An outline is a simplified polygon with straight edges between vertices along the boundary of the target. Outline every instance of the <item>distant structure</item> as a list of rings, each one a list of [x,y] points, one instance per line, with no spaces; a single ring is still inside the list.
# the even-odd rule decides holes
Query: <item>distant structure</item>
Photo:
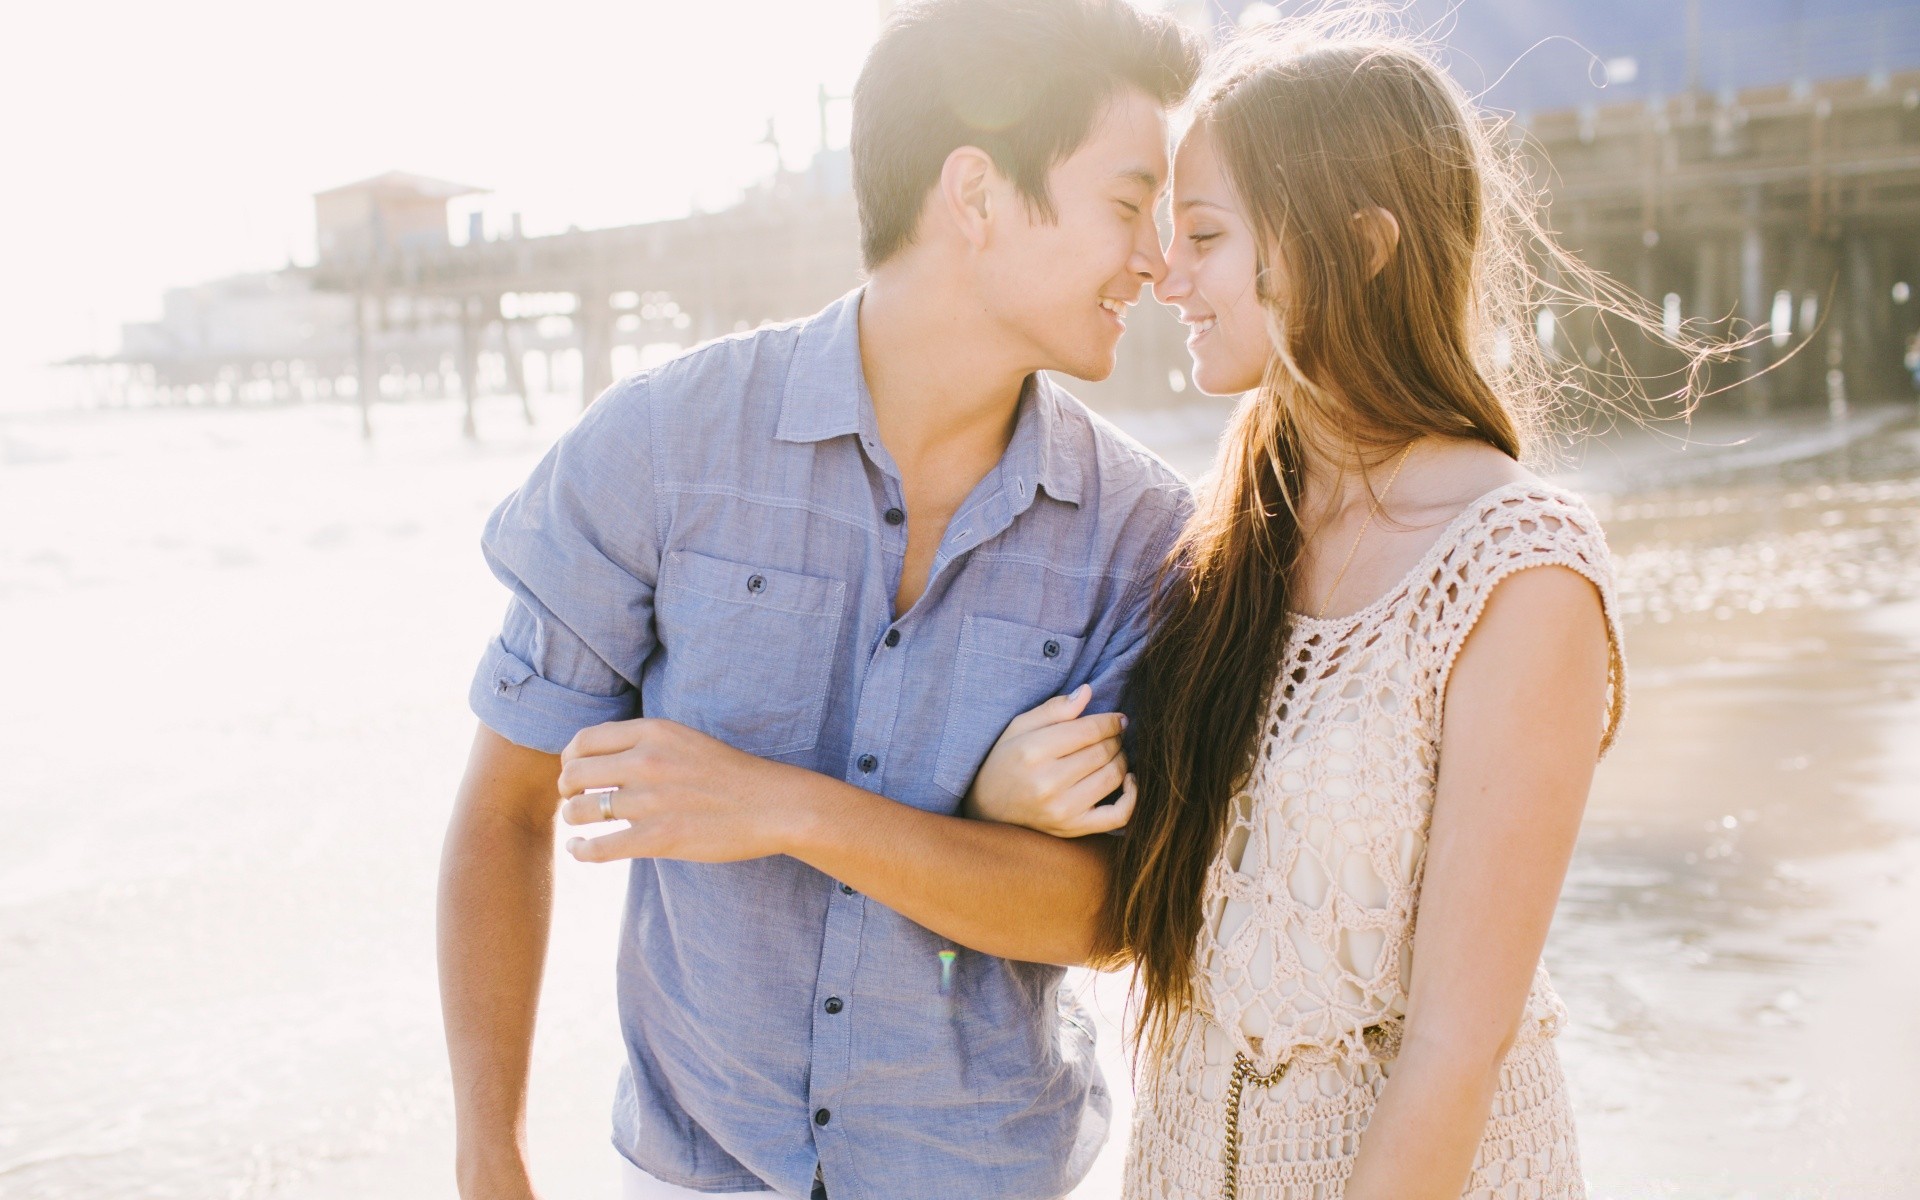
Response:
[[[1732,317],[1767,335],[1741,366],[1752,378],[1728,396],[1750,408],[1822,402],[1841,412],[1850,398],[1883,399],[1912,392],[1900,359],[1920,320],[1912,292],[1920,273],[1920,70],[1845,79],[1779,84],[1712,96],[1695,93],[1537,116],[1528,129],[1552,185],[1552,219],[1564,238],[1594,264],[1660,306],[1667,325]],[[1559,351],[1598,359],[1599,339],[1572,325],[1557,335]],[[1627,347],[1629,364],[1655,372],[1659,358]]]
[[[315,288],[352,297],[359,346],[358,395],[377,398],[384,368],[374,350],[373,331],[390,326],[396,311],[452,329],[458,350],[452,372],[467,400],[465,426],[472,434],[482,354],[491,344],[504,356],[507,388],[524,396],[524,361],[530,325],[536,338],[565,338],[577,352],[580,387],[588,399],[613,382],[615,348],[681,344],[816,310],[858,281],[857,224],[842,151],[821,154],[806,171],[780,171],[724,212],[608,229],[485,239],[476,220],[465,245],[454,246],[446,239],[447,203],[456,193],[432,180],[405,195],[405,176],[380,176],[383,203],[411,214],[421,229],[437,218],[442,236],[392,243],[383,252],[322,256],[309,275]],[[317,210],[336,219],[332,233],[339,245],[356,248],[377,244],[386,207],[338,205],[323,192]]]
[[[1448,18],[1445,0],[1416,0],[1415,12],[1439,24],[1453,74],[1490,105],[1517,114],[1550,192],[1553,226],[1582,257],[1660,305],[1667,322],[1736,320],[1767,335],[1738,369],[1749,375],[1774,367],[1729,394],[1726,401],[1757,408],[1881,399],[1913,393],[1900,359],[1920,320],[1911,292],[1920,280],[1920,5],[1873,0],[1685,0],[1472,0]],[[1560,352],[1595,359],[1602,340],[1573,321],[1558,332]],[[1658,356],[1628,345],[1629,364],[1658,371]]]
[[[443,250],[449,246],[448,202],[457,198],[485,193],[484,189],[404,172],[393,171],[321,192],[314,195],[317,257],[322,266],[365,266],[407,253]]]
[[[167,290],[158,321],[124,323],[118,356],[69,362],[100,377],[108,399],[137,389],[159,403],[283,402],[348,397],[439,395],[457,382],[446,365],[458,341],[437,312],[399,302],[370,320],[352,295],[316,288],[314,270],[292,269],[247,273]],[[402,172],[392,172],[315,195],[316,239],[322,264],[365,266],[407,254],[443,252],[449,248],[448,201],[483,190]]]
[[[160,319],[122,325],[120,359],[144,365],[150,386],[167,398],[184,399],[187,389],[210,390],[224,382],[231,385],[232,399],[296,399],[305,379],[319,380],[347,374],[352,365],[351,302],[346,297],[314,291],[308,279],[296,271],[248,273],[170,289],[163,294]]]
[[[1876,10],[1853,0],[1829,0],[1817,18],[1802,18],[1798,0],[1616,0],[1598,8],[1581,0],[1476,0],[1448,14],[1445,0],[1414,0],[1412,14],[1436,20],[1457,78],[1513,113],[1550,196],[1552,223],[1572,248],[1658,305],[1669,324],[1736,317],[1767,334],[1741,373],[1791,360],[1730,394],[1744,406],[1834,405],[1913,394],[1899,362],[1920,312],[1920,5]],[[459,392],[472,435],[476,402],[487,391],[527,399],[529,381],[591,399],[617,376],[702,339],[810,313],[859,282],[857,221],[846,149],[830,148],[799,171],[781,168],[727,211],[615,228],[523,237],[517,217],[491,239],[474,213],[463,244],[449,237],[449,203],[481,189],[394,171],[316,195],[316,264],[169,292],[162,321],[128,327],[120,356],[83,362],[166,402],[354,397],[369,431],[374,401]],[[1070,387],[1097,407],[1163,407],[1187,388],[1183,327],[1150,299],[1136,308],[1112,379]],[[1543,310],[1533,331],[1559,354],[1597,362],[1602,340],[1573,314]],[[1173,12],[1208,29],[1272,16],[1265,6],[1221,0],[1177,0]],[[1632,365],[1658,371],[1658,356],[1627,346]],[[828,105],[843,98],[819,94],[823,146]]]

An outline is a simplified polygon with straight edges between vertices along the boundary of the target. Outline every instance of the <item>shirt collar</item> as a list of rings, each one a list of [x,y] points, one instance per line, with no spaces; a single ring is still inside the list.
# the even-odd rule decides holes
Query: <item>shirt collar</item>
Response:
[[[786,378],[775,438],[790,442],[816,442],[847,435],[859,435],[871,446],[878,447],[877,426],[860,356],[858,319],[863,287],[842,297],[802,325]],[[1041,372],[1027,378],[1020,398],[1016,426],[998,470],[1024,492],[1028,483],[1036,483],[1056,499],[1078,506],[1081,498],[1081,468],[1061,417],[1062,406],[1072,401]]]
[[[785,382],[775,437],[787,442],[816,442],[839,436],[862,433],[863,412],[871,422],[871,405],[859,351],[858,315],[863,289],[854,289],[802,324]]]
[[[1002,462],[1002,471],[1011,474],[1019,490],[1022,481],[1034,481],[1055,499],[1078,506],[1081,501],[1081,467],[1062,417],[1062,407],[1073,401],[1042,372],[1028,376],[1022,391],[1015,429]]]

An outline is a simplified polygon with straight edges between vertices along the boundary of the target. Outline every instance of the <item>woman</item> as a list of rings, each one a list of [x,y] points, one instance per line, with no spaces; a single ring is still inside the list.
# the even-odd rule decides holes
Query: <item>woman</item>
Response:
[[[1569,1105],[1552,1038],[1564,1014],[1538,962],[1595,767],[1621,720],[1624,678],[1607,550],[1589,508],[1520,466],[1561,383],[1551,353],[1523,336],[1542,297],[1573,299],[1657,333],[1657,317],[1558,249],[1535,220],[1523,174],[1500,134],[1413,45],[1325,27],[1240,45],[1204,87],[1176,159],[1169,274],[1155,291],[1189,326],[1194,383],[1208,394],[1246,393],[1224,439],[1218,468],[1175,554],[1156,629],[1129,685],[1135,813],[1118,849],[1104,933],[1113,961],[1137,967],[1143,1075],[1125,1185],[1134,1200],[1579,1196],[1583,1187]],[[1032,713],[1010,727],[976,784],[976,812],[1046,829],[1040,770],[1018,767],[1017,741],[1045,727]],[[1555,271],[1550,293],[1528,262],[1530,250]],[[1694,368],[1706,352],[1681,343]]]

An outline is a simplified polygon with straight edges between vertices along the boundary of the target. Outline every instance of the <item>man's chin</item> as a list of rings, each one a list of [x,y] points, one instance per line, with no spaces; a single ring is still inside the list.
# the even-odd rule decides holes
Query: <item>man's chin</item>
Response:
[[[1117,365],[1117,345],[1104,351],[1079,356],[1077,360],[1064,360],[1050,369],[1084,382],[1097,383],[1105,380],[1112,375]]]

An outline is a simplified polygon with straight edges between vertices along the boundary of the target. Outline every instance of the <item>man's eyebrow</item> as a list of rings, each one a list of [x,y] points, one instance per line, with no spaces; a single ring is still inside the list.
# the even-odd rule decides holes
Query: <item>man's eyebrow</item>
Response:
[[[1116,178],[1140,184],[1151,194],[1157,194],[1161,186],[1160,176],[1153,170],[1143,167],[1129,167],[1116,172]]]

